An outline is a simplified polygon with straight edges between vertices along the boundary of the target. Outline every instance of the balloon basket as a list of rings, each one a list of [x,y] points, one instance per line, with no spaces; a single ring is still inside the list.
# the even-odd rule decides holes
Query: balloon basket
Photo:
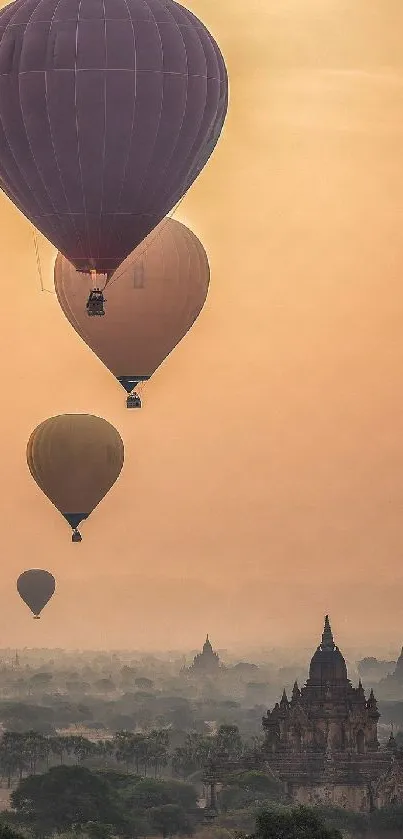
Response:
[[[40,619],[40,616],[38,615],[34,615],[33,619],[38,620]]]
[[[88,316],[105,316],[104,305],[106,301],[101,290],[99,288],[95,288],[90,291],[90,294],[86,306]]]
[[[72,535],[72,542],[74,543],[78,543],[82,541],[82,537],[79,531],[75,530]]]
[[[140,398],[138,394],[134,393],[135,394],[130,394],[127,398],[126,403],[126,407],[129,409],[141,408],[142,407],[142,403]]]

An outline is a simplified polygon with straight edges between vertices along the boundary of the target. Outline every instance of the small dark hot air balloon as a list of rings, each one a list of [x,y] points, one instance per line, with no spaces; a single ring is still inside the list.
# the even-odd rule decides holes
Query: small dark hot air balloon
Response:
[[[35,619],[39,619],[41,612],[55,592],[55,579],[51,573],[45,570],[35,569],[23,571],[17,581],[17,589],[20,596],[29,608],[33,614]]]
[[[227,72],[220,50],[205,26],[189,10],[170,0],[19,0],[0,10],[0,187],[24,214],[80,272],[94,272],[93,286],[100,288],[95,274],[109,275],[181,199],[205,165],[218,140],[226,115],[228,100]]]
[[[124,449],[123,442],[118,432],[112,425],[102,418],[85,414],[67,414],[50,418],[41,423],[32,433],[27,446],[27,463],[32,476],[40,488],[62,514],[73,529],[72,541],[76,542],[81,541],[81,535],[77,529],[80,522],[86,519],[114,484],[122,470],[124,459]]]
[[[57,256],[54,273],[56,293],[63,312],[76,331],[119,381],[129,395],[138,383],[147,380],[188,331],[201,311],[207,296],[210,274],[206,252],[197,237],[183,223],[167,218],[123,263],[111,279],[108,288],[108,307],[105,319],[88,318],[85,309],[87,290],[81,276],[61,254]],[[141,403],[138,394],[127,397],[127,407],[140,407]]]

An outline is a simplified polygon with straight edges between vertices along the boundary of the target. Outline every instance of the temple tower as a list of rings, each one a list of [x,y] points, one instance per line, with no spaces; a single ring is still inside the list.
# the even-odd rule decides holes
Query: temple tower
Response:
[[[345,659],[334,641],[329,619],[326,614],[321,641],[311,660],[308,680],[301,690],[295,682],[290,702],[284,690],[280,703],[262,719],[266,737],[267,750],[273,752],[298,752],[305,751],[329,754],[335,752],[366,754],[378,750],[377,725],[379,717],[376,700],[372,690],[367,702],[361,681],[355,689],[348,678]]]

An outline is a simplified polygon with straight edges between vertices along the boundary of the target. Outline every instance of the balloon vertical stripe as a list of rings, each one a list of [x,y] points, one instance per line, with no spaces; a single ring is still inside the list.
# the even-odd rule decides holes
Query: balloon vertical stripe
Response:
[[[0,186],[16,205],[78,270],[111,273],[170,211],[189,188],[209,158],[219,138],[226,114],[228,99],[227,75],[223,57],[208,30],[193,14],[172,0],[49,0],[20,0],[0,10]]]

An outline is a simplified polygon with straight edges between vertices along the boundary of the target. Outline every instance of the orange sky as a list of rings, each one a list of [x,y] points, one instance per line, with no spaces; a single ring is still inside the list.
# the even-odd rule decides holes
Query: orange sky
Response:
[[[227,61],[231,85],[230,111],[217,151],[176,214],[200,236],[210,258],[212,279],[208,302],[196,326],[144,389],[145,405],[141,412],[126,412],[124,393],[65,321],[54,295],[40,292],[30,225],[4,196],[0,201],[0,244],[3,260],[0,323],[2,392],[0,520],[3,566],[0,588],[0,646],[194,647],[202,642],[207,629],[217,646],[317,644],[325,611],[329,611],[340,647],[399,648],[403,639],[403,215],[403,60],[401,56],[402,0],[299,0],[192,0],[191,7],[217,37]],[[126,444],[126,464],[118,483],[82,528],[83,544],[73,546],[66,523],[32,482],[25,463],[25,444],[33,428],[46,417],[65,412],[91,412],[115,424]],[[57,576],[58,590],[41,621],[34,623],[15,592],[15,577],[27,567],[45,567]],[[49,288],[52,250],[41,240],[41,257]]]

